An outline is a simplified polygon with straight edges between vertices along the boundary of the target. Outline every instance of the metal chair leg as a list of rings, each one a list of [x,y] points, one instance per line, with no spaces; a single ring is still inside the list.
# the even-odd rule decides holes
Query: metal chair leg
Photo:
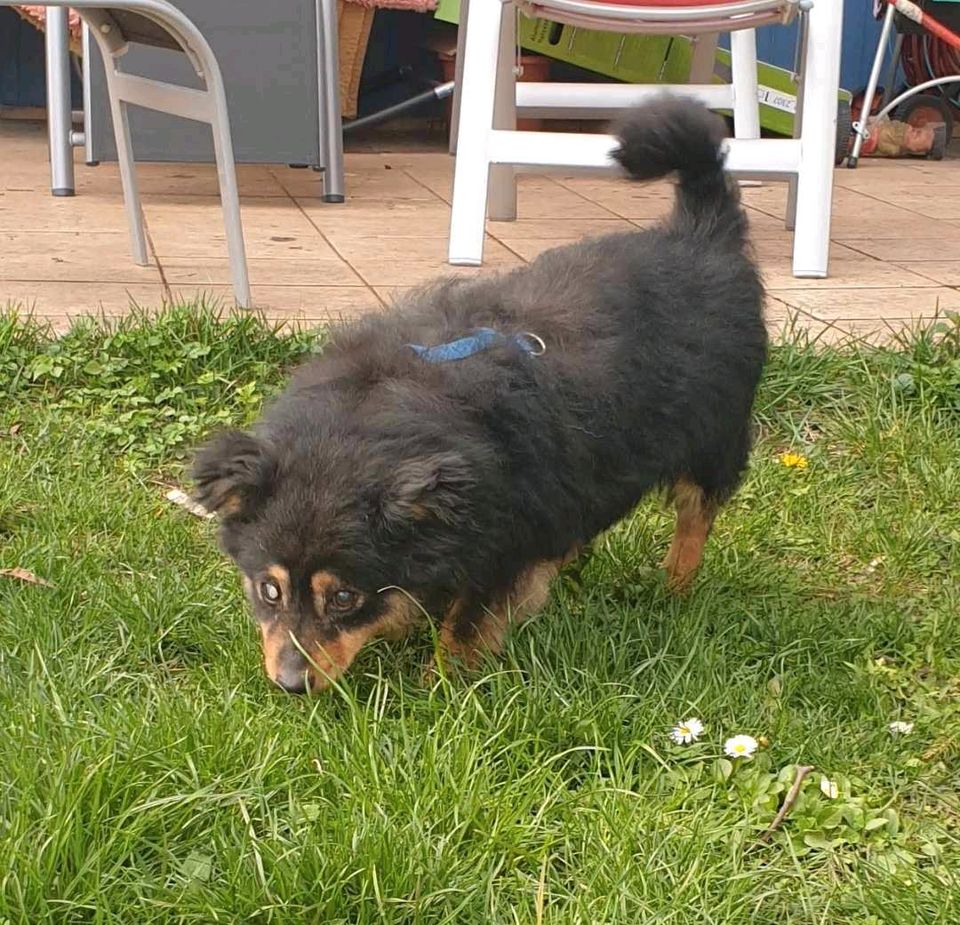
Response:
[[[212,130],[225,232],[236,304],[242,308],[251,308],[252,304],[240,212],[239,197],[226,97],[220,70],[214,55],[208,47],[193,49],[200,61],[207,86],[207,93],[212,103],[210,124]]]
[[[84,160],[87,166],[98,166],[99,162],[93,157],[93,136],[91,86],[91,41],[89,23],[82,21],[82,70],[83,92],[83,110]]]
[[[66,7],[47,7],[45,29],[47,110],[52,196],[67,197],[75,195],[75,179],[71,138],[72,124],[71,77],[69,51],[68,11]]]
[[[212,128],[217,165],[220,194],[228,253],[236,304],[242,308],[252,308],[252,298],[249,283],[243,234],[240,214],[239,199],[229,128],[218,119],[211,127]]]
[[[847,161],[848,168],[853,169],[857,167],[863,143],[867,136],[866,126],[870,115],[879,79],[884,57],[886,53],[890,36],[894,23],[895,7],[890,3],[886,9],[880,36],[862,103],[859,122],[854,123],[855,138],[853,146]]]
[[[324,171],[324,191],[321,198],[324,202],[339,203],[344,201],[345,193],[343,154],[342,119],[339,83],[339,56],[336,0],[316,0],[317,41],[318,51],[318,73],[320,146]]]
[[[116,66],[116,59],[105,56],[105,72],[123,194],[125,212],[127,217],[132,257],[135,263],[142,266],[148,265],[148,258],[142,211],[136,174],[136,170],[129,125],[127,103],[121,99],[115,82]]]

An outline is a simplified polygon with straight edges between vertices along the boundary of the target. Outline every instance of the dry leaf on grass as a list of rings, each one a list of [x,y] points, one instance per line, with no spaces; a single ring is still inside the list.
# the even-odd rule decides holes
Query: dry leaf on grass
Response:
[[[922,760],[928,762],[938,761],[954,754],[958,748],[957,740],[951,737],[945,737],[937,740],[922,754]]]
[[[27,583],[51,588],[55,587],[52,583],[38,576],[29,570],[19,567],[7,568],[0,569],[0,577],[14,579]]]

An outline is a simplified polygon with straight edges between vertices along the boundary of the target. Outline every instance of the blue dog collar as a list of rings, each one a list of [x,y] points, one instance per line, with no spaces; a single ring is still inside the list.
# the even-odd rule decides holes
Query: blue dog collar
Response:
[[[477,354],[500,344],[512,343],[528,356],[539,356],[546,352],[546,346],[540,336],[527,332],[507,336],[489,328],[479,328],[471,335],[443,344],[427,347],[415,344],[406,345],[424,360],[431,363],[440,363],[457,361]]]

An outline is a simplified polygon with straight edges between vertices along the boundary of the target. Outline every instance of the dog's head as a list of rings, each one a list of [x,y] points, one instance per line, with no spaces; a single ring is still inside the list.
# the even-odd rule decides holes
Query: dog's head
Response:
[[[420,609],[411,596],[444,584],[444,536],[456,532],[458,519],[466,514],[475,480],[470,462],[455,450],[367,440],[347,433],[319,434],[304,426],[280,439],[238,431],[223,433],[199,452],[193,470],[197,501],[220,516],[222,547],[238,564],[250,604],[261,631],[266,672],[277,685],[290,692],[321,689],[343,673],[366,641],[378,635],[398,635],[418,617]]]

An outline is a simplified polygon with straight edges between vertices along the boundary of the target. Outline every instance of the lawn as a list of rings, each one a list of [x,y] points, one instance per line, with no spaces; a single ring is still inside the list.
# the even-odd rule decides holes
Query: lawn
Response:
[[[960,911],[960,325],[955,319],[908,336],[896,349],[821,348],[794,336],[774,349],[757,407],[758,441],[746,484],[718,522],[698,583],[686,597],[669,596],[656,566],[669,540],[672,520],[654,499],[602,539],[562,579],[547,610],[514,634],[506,655],[472,677],[420,680],[432,636],[366,650],[338,690],[312,698],[291,698],[271,688],[260,669],[257,633],[244,609],[238,576],[216,549],[214,526],[165,500],[193,444],[215,426],[251,420],[291,363],[324,345],[320,334],[282,335],[259,321],[184,307],[112,327],[86,322],[61,339],[10,313],[0,318],[0,569],[25,569],[51,586],[6,573],[0,584],[0,923],[505,923],[959,923]],[[796,765],[813,765],[781,825],[762,841],[796,776]],[[722,743],[739,733],[761,742],[753,759],[725,759]],[[672,725],[691,716],[705,724],[700,741],[680,746],[669,739]]]

